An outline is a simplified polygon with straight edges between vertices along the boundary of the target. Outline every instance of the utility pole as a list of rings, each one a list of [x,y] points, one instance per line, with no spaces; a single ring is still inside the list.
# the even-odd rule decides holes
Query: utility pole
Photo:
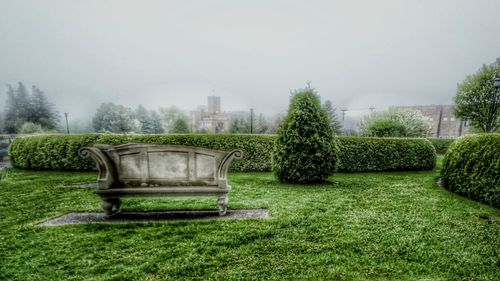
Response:
[[[68,113],[64,112],[66,113],[64,113],[66,121],[67,132],[68,136],[70,134],[69,130],[68,117]]]
[[[254,111],[252,107],[250,110],[250,134],[253,134],[253,117]]]
[[[443,106],[439,106],[439,116],[437,128],[436,135],[437,138],[441,137],[440,136],[441,131],[441,127],[443,112]]]
[[[345,115],[346,111],[349,111],[347,109],[343,109],[341,110],[342,112],[342,121],[346,120],[345,119]]]

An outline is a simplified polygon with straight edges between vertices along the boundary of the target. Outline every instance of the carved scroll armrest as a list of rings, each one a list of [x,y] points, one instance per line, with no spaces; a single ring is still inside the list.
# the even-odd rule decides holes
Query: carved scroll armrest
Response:
[[[227,180],[227,176],[229,167],[233,159],[241,159],[244,153],[240,150],[234,150],[230,152],[222,159],[222,160],[218,168],[217,174],[219,180]]]
[[[93,147],[84,147],[79,150],[79,155],[84,158],[90,157],[96,162],[98,170],[98,176],[97,180],[98,182],[98,189],[108,189],[113,186],[113,185],[117,180],[117,173],[115,168],[113,164],[110,160],[100,149]]]

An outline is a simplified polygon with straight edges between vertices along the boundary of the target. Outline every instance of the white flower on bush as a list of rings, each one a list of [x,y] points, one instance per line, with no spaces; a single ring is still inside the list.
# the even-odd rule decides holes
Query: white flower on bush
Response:
[[[392,109],[385,112],[373,113],[365,117],[361,122],[360,126],[362,131],[364,135],[372,135],[373,131],[372,129],[375,124],[381,121],[386,120],[394,121],[398,123],[404,129],[402,135],[395,135],[393,136],[412,137],[426,137],[430,135],[431,129],[431,119],[423,115],[420,111],[407,109],[401,110]]]

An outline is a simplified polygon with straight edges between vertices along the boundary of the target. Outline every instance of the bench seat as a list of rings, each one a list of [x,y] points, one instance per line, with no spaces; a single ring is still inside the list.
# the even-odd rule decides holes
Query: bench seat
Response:
[[[216,187],[192,186],[187,187],[154,187],[124,188],[116,188],[105,190],[97,190],[96,193],[103,197],[113,197],[120,196],[118,197],[137,196],[152,196],[150,197],[159,196],[217,196],[222,194],[226,194],[231,190],[227,189],[223,189]]]

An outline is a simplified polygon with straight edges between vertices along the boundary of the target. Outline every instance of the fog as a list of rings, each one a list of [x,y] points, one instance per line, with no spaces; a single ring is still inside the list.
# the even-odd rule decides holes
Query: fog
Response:
[[[329,99],[339,108],[355,109],[346,114],[361,114],[372,106],[379,110],[395,105],[450,104],[460,81],[486,63],[492,63],[500,54],[500,0],[450,1],[385,0],[381,1],[171,1],[46,1],[0,0],[0,100],[4,108],[6,84],[15,84],[20,80],[28,86],[36,85],[45,92],[60,112],[68,112],[72,118],[90,118],[101,102],[112,102],[134,107],[141,104],[149,108],[175,105],[186,111],[206,102],[206,97],[213,93],[221,97],[223,110],[255,110],[269,115],[286,111],[290,89],[304,87],[309,80],[324,100]]]

